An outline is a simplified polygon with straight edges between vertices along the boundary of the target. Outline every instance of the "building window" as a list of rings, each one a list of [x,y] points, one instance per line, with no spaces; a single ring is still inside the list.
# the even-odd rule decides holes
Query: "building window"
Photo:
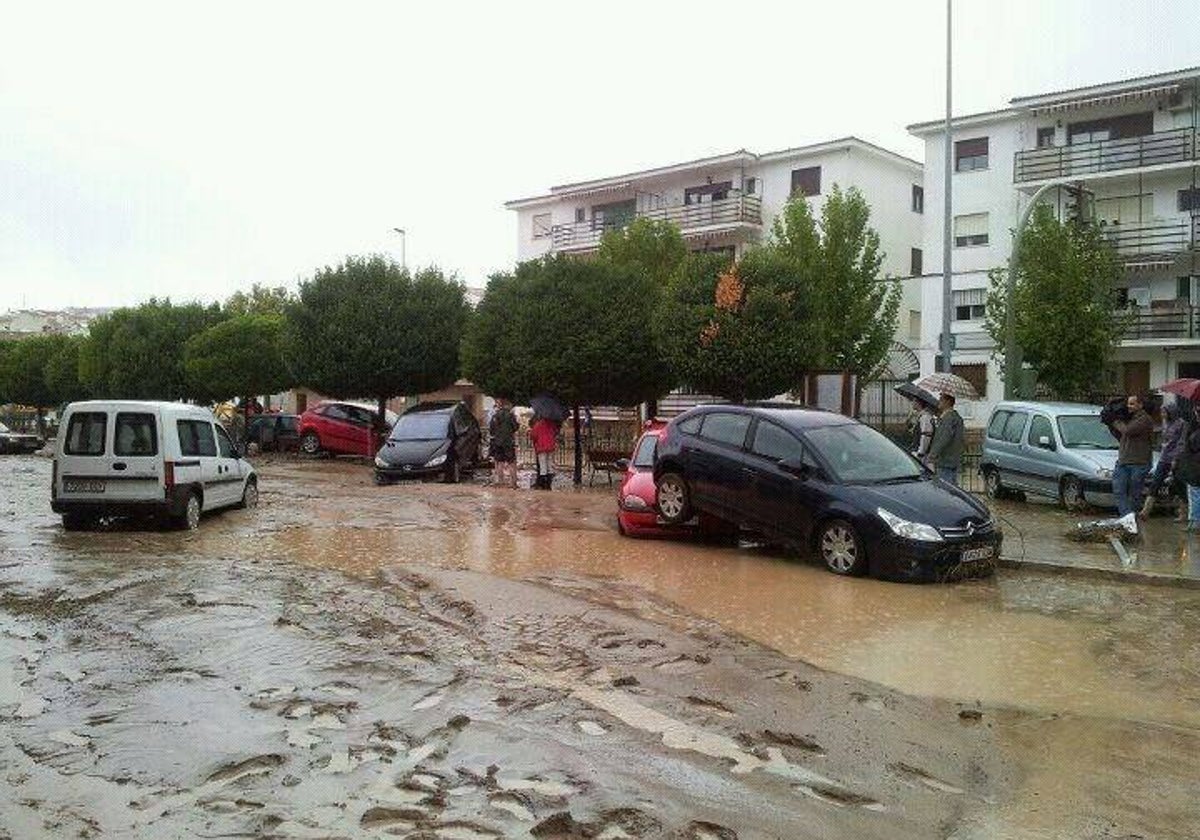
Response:
[[[540,214],[534,215],[532,221],[532,237],[536,239],[548,237],[551,231],[551,213]]]
[[[988,156],[989,142],[987,137],[956,141],[955,146],[955,172],[961,172],[984,170],[988,168]]]
[[[684,195],[684,204],[689,205],[705,203],[726,199],[732,187],[732,182],[726,180],[725,182],[685,188]]]
[[[986,289],[978,288],[979,289],[957,290],[952,292],[952,302],[954,309],[954,321],[976,321],[985,319],[985,311]]]
[[[1179,276],[1177,279],[1177,299],[1190,302],[1191,298],[1191,291],[1192,285],[1190,276]]]
[[[745,178],[744,185],[744,191],[746,195],[755,195],[757,188],[757,180],[755,177]]]
[[[1153,218],[1153,195],[1148,193],[1094,199],[1092,207],[1095,220],[1102,224],[1125,224],[1136,223]]]
[[[911,275],[916,276],[923,274],[923,253],[921,248],[911,248],[910,259],[910,271]]]
[[[987,213],[977,213],[958,216],[954,217],[954,238],[956,247],[962,247],[986,245],[989,241],[989,235],[988,228],[989,218]]]
[[[1055,127],[1051,126],[1049,127],[1041,127],[1037,129],[1036,142],[1036,147],[1039,149],[1055,147]]]
[[[923,213],[924,205],[924,194],[923,187],[919,185],[912,185],[911,208],[913,212],[919,213]]]
[[[974,364],[951,364],[952,373],[965,379],[972,384],[981,399],[987,397],[988,366],[985,362]]]
[[[575,223],[582,223],[586,221],[586,208],[580,207],[575,209]]]
[[[807,197],[821,195],[821,166],[794,169],[791,174],[791,195],[800,194]]]
[[[1182,212],[1187,212],[1200,213],[1200,188],[1195,187],[1187,189],[1178,190],[1178,209]]]
[[[921,338],[922,317],[920,310],[909,310],[909,325],[908,334],[910,341],[919,342]]]

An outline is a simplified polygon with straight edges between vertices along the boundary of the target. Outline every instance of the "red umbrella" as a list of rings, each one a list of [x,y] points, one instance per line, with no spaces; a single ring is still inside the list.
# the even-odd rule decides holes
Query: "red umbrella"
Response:
[[[1188,378],[1181,378],[1164,384],[1160,389],[1161,391],[1178,395],[1190,401],[1195,401],[1200,398],[1200,379]]]

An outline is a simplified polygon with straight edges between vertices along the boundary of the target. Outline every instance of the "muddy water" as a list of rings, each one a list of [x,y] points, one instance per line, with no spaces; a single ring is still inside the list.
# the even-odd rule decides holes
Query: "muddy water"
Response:
[[[441,564],[519,578],[566,572],[614,579],[651,591],[750,639],[827,669],[875,681],[911,694],[1024,709],[1200,726],[1200,693],[1194,680],[1200,663],[1191,626],[1178,620],[1179,604],[1150,589],[1064,579],[1001,575],[995,580],[947,586],[912,586],[836,577],[802,561],[765,550],[619,538],[607,520],[609,499],[586,495],[555,499],[549,510],[527,511],[533,499],[491,490],[440,492],[443,488],[422,488],[421,502],[407,498],[408,516],[424,527],[392,527],[384,515],[367,527],[288,528],[272,536],[272,544],[290,556],[358,571],[416,563]],[[1200,598],[1184,598],[1193,620]]]

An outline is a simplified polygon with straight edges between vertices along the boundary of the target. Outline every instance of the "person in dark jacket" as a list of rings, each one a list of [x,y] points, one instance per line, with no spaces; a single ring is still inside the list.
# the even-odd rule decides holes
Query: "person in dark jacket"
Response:
[[[1141,511],[1142,518],[1148,518],[1153,511],[1156,495],[1171,473],[1182,449],[1187,425],[1176,403],[1169,403],[1164,407],[1161,440],[1162,446],[1159,458],[1152,472],[1146,490],[1146,499]]]
[[[930,464],[934,467],[939,478],[957,486],[958,474],[965,445],[965,429],[963,421],[955,408],[955,397],[948,393],[942,393],[938,403],[940,414],[929,448],[928,457]]]
[[[1113,490],[1117,500],[1118,514],[1122,516],[1141,510],[1142,495],[1151,461],[1151,439],[1155,424],[1144,408],[1143,399],[1137,395],[1129,395],[1126,400],[1127,416],[1112,421],[1111,428],[1119,437],[1119,447],[1117,463],[1113,476]]]
[[[1177,458],[1176,475],[1186,484],[1188,507],[1187,530],[1194,532],[1200,531],[1200,415],[1199,408],[1189,420],[1183,436],[1183,441]]]

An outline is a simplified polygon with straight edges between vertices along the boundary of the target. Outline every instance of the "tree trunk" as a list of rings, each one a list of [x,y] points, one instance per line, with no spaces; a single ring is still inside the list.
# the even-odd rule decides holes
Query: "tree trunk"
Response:
[[[42,440],[46,440],[45,411],[41,406],[35,408],[37,434]]]
[[[249,436],[250,416],[250,397],[243,396],[243,419],[244,423],[241,436],[244,447],[248,447]]]
[[[580,408],[577,403],[573,408],[574,452],[574,468],[573,479],[576,486],[582,485],[582,450],[581,429]]]
[[[654,420],[658,412],[658,402],[657,398],[653,398],[646,401],[646,420]]]

